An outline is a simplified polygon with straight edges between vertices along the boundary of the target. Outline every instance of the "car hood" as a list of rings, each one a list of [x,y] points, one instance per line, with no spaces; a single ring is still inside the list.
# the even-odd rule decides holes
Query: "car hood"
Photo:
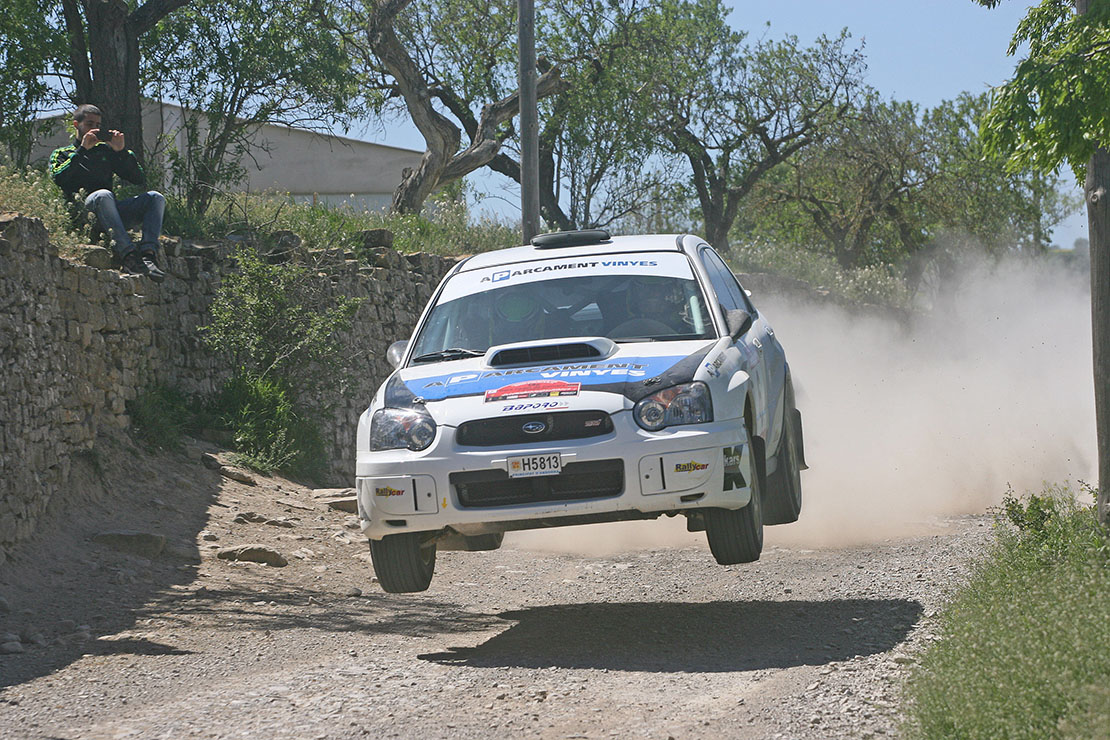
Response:
[[[616,346],[614,352],[602,359],[576,360],[504,367],[490,367],[486,356],[401,368],[384,383],[381,405],[392,407],[425,406],[438,423],[452,424],[493,414],[539,412],[564,409],[589,408],[612,412],[628,408],[638,400],[666,387],[692,380],[706,355],[717,340],[629,343]]]

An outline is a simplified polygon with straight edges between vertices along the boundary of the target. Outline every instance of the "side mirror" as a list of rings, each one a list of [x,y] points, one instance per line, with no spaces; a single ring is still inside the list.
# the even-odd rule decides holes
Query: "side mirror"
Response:
[[[386,359],[394,369],[398,368],[402,361],[404,355],[407,349],[408,342],[406,339],[392,343],[386,352]]]
[[[734,309],[726,312],[726,326],[731,336],[735,339],[737,339],[749,330],[753,323],[753,318],[745,309]]]

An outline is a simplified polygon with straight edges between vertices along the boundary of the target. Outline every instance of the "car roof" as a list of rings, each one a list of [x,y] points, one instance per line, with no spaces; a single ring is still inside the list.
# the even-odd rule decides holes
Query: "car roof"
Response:
[[[614,236],[603,242],[578,246],[552,247],[521,246],[476,254],[460,264],[459,272],[530,261],[568,257],[583,257],[621,253],[629,253],[659,251],[682,251],[683,244],[694,237],[676,234]],[[695,239],[699,244],[702,239]]]

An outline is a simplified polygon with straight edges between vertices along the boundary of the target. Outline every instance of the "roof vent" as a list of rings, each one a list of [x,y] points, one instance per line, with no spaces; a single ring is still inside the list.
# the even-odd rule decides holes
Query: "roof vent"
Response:
[[[609,231],[598,229],[587,230],[555,232],[534,236],[530,243],[537,248],[545,249],[591,245],[605,243],[611,239]]]

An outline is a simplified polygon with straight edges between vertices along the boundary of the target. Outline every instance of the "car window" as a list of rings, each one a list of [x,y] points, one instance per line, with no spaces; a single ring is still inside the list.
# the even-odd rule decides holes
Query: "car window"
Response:
[[[503,278],[485,283],[466,275],[462,286],[445,285],[439,301],[432,309],[414,343],[414,358],[453,347],[484,352],[491,346],[540,339],[605,336],[617,341],[669,341],[710,338],[716,336],[705,299],[684,255],[667,255],[670,268],[628,272],[628,268],[548,270],[549,274],[570,276],[535,280],[536,271],[521,273],[528,281]]]
[[[745,310],[755,318],[756,312],[748,297],[730,269],[720,256],[714,250],[706,248],[701,253],[712,283],[721,303],[725,307],[726,311],[738,308]]]

